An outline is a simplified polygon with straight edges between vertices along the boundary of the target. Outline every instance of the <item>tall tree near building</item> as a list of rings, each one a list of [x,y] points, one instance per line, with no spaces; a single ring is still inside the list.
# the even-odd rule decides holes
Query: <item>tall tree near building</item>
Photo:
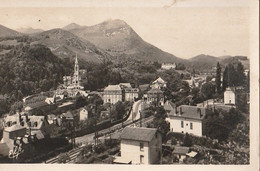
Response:
[[[218,61],[217,65],[216,76],[216,89],[218,94],[220,95],[221,93],[221,67]]]
[[[223,93],[226,89],[228,85],[228,71],[229,73],[228,68],[226,65],[224,72],[223,73],[223,78],[222,87],[222,91]]]
[[[236,68],[236,75],[235,80],[236,78],[235,84],[238,86],[243,86],[245,83],[246,78],[244,72],[244,66],[239,62]]]

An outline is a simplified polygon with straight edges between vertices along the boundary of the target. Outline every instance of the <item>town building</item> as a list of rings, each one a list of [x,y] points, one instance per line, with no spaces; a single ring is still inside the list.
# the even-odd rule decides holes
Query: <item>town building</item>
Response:
[[[173,150],[172,154],[177,157],[179,161],[183,161],[186,157],[186,156],[190,151],[189,147],[181,146],[174,146],[174,150]]]
[[[133,88],[129,87],[131,88],[125,88],[125,101],[134,101],[139,98],[139,89],[137,88]]]
[[[236,93],[234,88],[232,88],[228,87],[228,89],[227,87],[224,93],[224,104],[227,105],[236,105]]]
[[[159,164],[162,153],[162,136],[160,132],[156,129],[153,128],[127,127],[125,128],[124,128],[121,134],[121,141],[120,145],[121,149],[121,156],[116,158],[113,163],[135,164]]]
[[[160,77],[159,78],[152,82],[150,86],[151,86],[152,89],[160,89],[165,88],[168,86],[166,84],[168,83],[165,81]]]
[[[34,133],[28,133],[25,127],[24,127],[20,125],[16,124],[9,127],[5,127],[3,133],[3,137],[0,143],[0,156],[3,157],[7,157],[10,159],[15,159],[16,161],[20,161],[20,159],[33,156],[35,151],[35,146],[33,143],[38,140],[36,134]]]
[[[82,121],[89,119],[88,118],[88,112],[87,107],[84,107],[80,109],[79,116],[79,120]]]
[[[104,90],[103,95],[103,99],[104,103],[109,103],[114,104],[118,102],[119,101],[124,101],[124,92],[120,85],[108,85]]]
[[[170,123],[170,131],[175,132],[192,134],[198,136],[203,136],[202,132],[203,126],[202,122],[205,117],[207,112],[206,108],[194,106],[182,105],[178,107],[177,108],[173,102],[167,101],[164,106],[168,116],[169,117],[165,119]]]
[[[23,127],[24,128],[31,134],[36,134],[37,139],[43,139],[49,136],[49,124],[46,117],[44,116],[37,116],[33,115],[31,116],[27,115],[27,114],[22,116],[21,114],[17,114],[9,116],[8,116],[4,118],[4,123],[3,121],[4,127],[6,129],[13,126],[14,125],[19,125],[19,127]]]
[[[161,65],[161,69],[167,70],[174,69],[176,68],[176,64],[174,63],[164,63]]]
[[[148,93],[144,95],[144,102],[149,104],[156,103],[154,104],[159,105],[163,106],[164,104],[164,96],[163,91],[159,89],[154,88],[150,90],[147,92]]]
[[[78,59],[76,55],[74,70],[73,76],[64,76],[63,79],[63,84],[59,86],[57,90],[56,91],[56,95],[64,95],[66,97],[74,97],[79,95],[82,96],[87,96],[87,93],[83,90],[84,88],[85,87],[81,86],[81,77],[79,68]]]

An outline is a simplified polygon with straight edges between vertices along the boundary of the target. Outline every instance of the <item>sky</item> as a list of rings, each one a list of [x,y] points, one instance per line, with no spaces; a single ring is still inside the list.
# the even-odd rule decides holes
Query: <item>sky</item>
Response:
[[[88,26],[97,24],[109,19],[119,19],[123,20],[132,27],[141,38],[147,42],[152,44],[161,49],[178,57],[187,59],[195,56],[201,54],[216,56],[233,55],[240,55],[249,56],[250,24],[250,1],[240,0],[203,0],[169,0],[161,1],[151,0],[150,3],[139,3],[147,0],[140,1],[134,0],[130,2],[126,1],[111,0],[83,1],[79,0],[78,3],[69,3],[70,0],[61,2],[60,0],[53,1],[47,0],[42,4],[37,0],[31,1],[31,3],[22,3],[22,1],[8,0],[10,1],[2,0],[0,6],[1,15],[0,16],[0,24],[13,29],[24,27],[40,28],[46,30],[56,28],[60,28],[71,23],[75,23]]]

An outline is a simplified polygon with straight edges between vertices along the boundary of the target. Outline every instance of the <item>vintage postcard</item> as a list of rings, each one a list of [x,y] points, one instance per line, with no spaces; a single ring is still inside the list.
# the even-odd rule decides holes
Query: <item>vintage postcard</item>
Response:
[[[129,170],[143,169],[156,170],[167,169],[184,170],[196,169],[203,170],[258,170],[259,166],[259,14],[259,2],[255,0],[137,0],[130,1],[124,0],[55,0],[35,1],[1,0],[0,9],[0,146],[0,170],[27,169],[58,169]]]

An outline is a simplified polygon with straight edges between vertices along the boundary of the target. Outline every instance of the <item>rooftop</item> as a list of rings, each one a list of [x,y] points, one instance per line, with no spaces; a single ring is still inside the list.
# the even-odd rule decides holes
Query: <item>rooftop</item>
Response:
[[[148,128],[132,127],[125,127],[122,132],[121,135],[121,139],[127,140],[131,140],[140,141],[150,142],[156,134],[157,133],[157,129],[153,128]]]
[[[152,82],[154,83],[158,83],[156,82],[161,83],[167,83],[160,77],[154,81]]]
[[[20,125],[16,124],[9,127],[6,127],[4,130],[7,132],[11,132],[23,129],[27,129],[26,128]]]
[[[170,114],[171,116],[176,117],[182,118],[193,119],[201,120],[205,117],[206,113],[206,108],[202,107],[192,106],[186,105],[182,105],[178,107],[177,108],[177,113],[178,114],[174,115],[171,114],[175,112],[171,112]]]
[[[174,149],[173,154],[181,154],[186,155],[189,151],[189,147],[177,146],[175,146]]]
[[[155,88],[152,89],[147,92],[148,94],[151,93],[163,93],[162,90]]]
[[[116,90],[121,91],[122,90],[120,86],[121,85],[109,85],[103,90],[106,91],[118,91]]]
[[[39,116],[31,115],[33,116],[28,116],[28,122],[29,122],[33,123],[31,125],[31,127],[34,127],[34,129],[40,129],[42,126],[44,119],[45,121],[45,116]],[[19,114],[15,114],[15,115],[8,116],[4,119],[5,123],[10,122],[14,122],[18,123],[15,125],[18,125],[19,121]],[[26,118],[26,116],[24,115],[22,116],[21,117],[21,121],[25,122]],[[37,122],[37,125],[33,126],[35,122]],[[24,124],[24,128],[26,125],[27,124]]]

